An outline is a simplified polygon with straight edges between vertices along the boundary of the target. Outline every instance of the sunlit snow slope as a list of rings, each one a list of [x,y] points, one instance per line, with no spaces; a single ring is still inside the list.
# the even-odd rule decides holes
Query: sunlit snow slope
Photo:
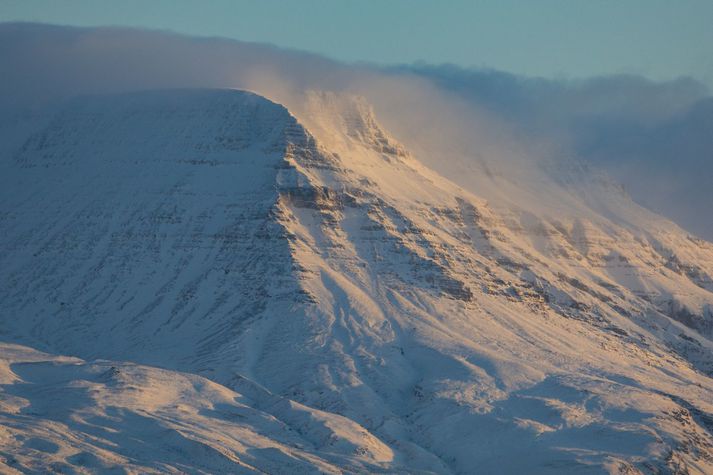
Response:
[[[182,90],[80,98],[49,117],[23,118],[25,138],[0,161],[0,388],[0,461],[10,470],[76,469],[97,472],[122,467],[142,473],[148,471],[309,473],[317,471],[463,473],[712,473],[713,469],[713,246],[634,204],[617,186],[590,170],[572,165],[514,173],[486,171],[465,190],[429,169],[379,126],[368,104],[360,99],[317,92],[308,94],[298,120],[283,107],[255,94],[230,90]],[[16,137],[18,126],[1,132]]]

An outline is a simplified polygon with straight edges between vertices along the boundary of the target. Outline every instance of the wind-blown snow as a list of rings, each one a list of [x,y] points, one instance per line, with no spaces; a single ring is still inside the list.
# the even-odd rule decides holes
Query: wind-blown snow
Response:
[[[5,466],[22,470],[66,464],[97,471],[122,466],[138,471],[363,471],[458,473],[673,472],[684,467],[694,474],[713,470],[713,244],[692,238],[674,224],[638,207],[613,182],[585,167],[516,172],[471,168],[467,190],[430,170],[379,126],[369,105],[361,99],[320,92],[308,93],[298,120],[283,107],[251,93],[231,90],[181,90],[80,98],[47,120],[26,119],[29,137],[2,161],[0,227],[0,334],[3,340],[2,409]],[[41,354],[27,346],[56,355],[72,355],[84,360]],[[150,440],[151,451],[133,445]]]

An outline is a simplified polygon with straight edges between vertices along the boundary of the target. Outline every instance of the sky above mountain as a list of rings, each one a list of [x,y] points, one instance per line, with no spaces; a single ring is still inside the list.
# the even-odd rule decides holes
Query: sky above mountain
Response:
[[[689,76],[713,85],[713,30],[709,26],[713,13],[713,3],[706,0],[681,0],[673,2],[663,0],[593,1],[544,0],[536,2],[512,0],[452,0],[445,2],[419,0],[359,1],[273,1],[217,0],[202,2],[159,0],[148,2],[137,0],[118,2],[103,0],[78,0],[57,2],[52,0],[6,0],[0,3],[0,20],[41,22],[85,26],[128,26],[166,30],[202,36],[215,36],[266,43],[318,53],[342,61],[364,61],[382,63],[451,63],[465,67],[486,67],[519,74],[554,78],[617,74],[636,74],[658,80]]]

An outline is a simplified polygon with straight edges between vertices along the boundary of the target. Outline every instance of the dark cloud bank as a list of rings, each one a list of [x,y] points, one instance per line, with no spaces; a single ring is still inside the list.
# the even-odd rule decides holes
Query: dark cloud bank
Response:
[[[671,218],[694,233],[713,241],[713,99],[703,84],[687,78],[666,82],[653,82],[637,76],[615,76],[577,80],[554,80],[522,77],[496,71],[421,64],[389,67],[340,63],[316,55],[257,44],[217,38],[195,38],[170,33],[119,28],[79,28],[32,24],[0,24],[0,107],[5,114],[48,106],[78,94],[113,92],[172,87],[235,87],[251,89],[290,105],[291,97],[307,88],[354,92],[367,97],[397,136],[421,135],[425,129],[445,142],[457,135],[465,148],[494,147],[506,140],[517,144],[521,154],[537,157],[545,154],[572,156],[599,166],[623,184],[637,201]]]

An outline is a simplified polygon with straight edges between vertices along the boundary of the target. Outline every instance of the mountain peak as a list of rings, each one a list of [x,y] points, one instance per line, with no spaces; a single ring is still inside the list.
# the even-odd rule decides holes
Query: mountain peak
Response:
[[[235,90],[196,90],[176,89],[109,95],[86,96],[75,99],[65,106],[46,129],[30,138],[15,156],[17,160],[27,166],[55,166],[75,160],[138,160],[144,158],[166,160],[196,160],[208,157],[217,160],[233,151],[245,150],[259,143],[268,150],[276,150],[285,144],[285,132],[297,126],[296,121],[283,106],[250,92]],[[55,163],[48,163],[44,151],[52,147]],[[35,158],[43,161],[34,164]]]

